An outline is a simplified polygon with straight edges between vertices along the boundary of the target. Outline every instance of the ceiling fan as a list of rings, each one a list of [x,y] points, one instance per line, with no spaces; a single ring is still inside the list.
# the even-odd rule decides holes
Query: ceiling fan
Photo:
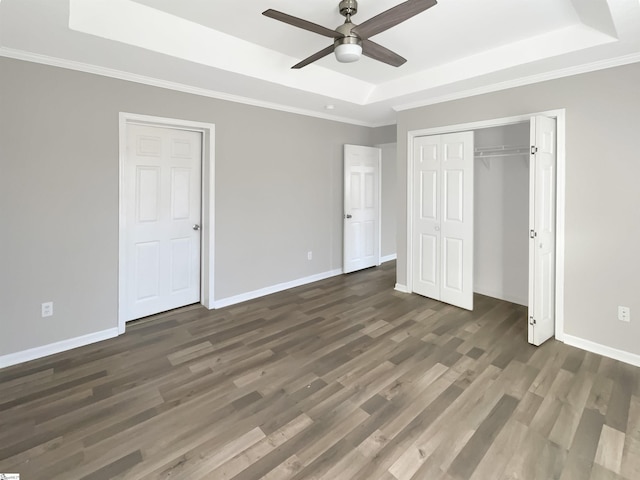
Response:
[[[406,59],[392,51],[368,39],[428,9],[437,4],[437,0],[408,0],[373,17],[359,25],[352,23],[351,17],[357,13],[358,7],[357,0],[341,0],[339,4],[339,12],[346,18],[345,22],[334,30],[272,9],[264,10],[263,15],[306,30],[335,39],[333,44],[301,61],[291,68],[299,69],[334,52],[337,60],[343,63],[353,62],[359,60],[362,54],[392,66],[398,67],[405,63]]]

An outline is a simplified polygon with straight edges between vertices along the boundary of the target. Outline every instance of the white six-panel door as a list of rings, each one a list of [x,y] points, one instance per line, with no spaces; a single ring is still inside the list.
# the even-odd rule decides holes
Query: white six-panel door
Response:
[[[126,283],[124,304],[126,321],[198,302],[200,298],[200,250],[202,134],[198,132],[151,126],[127,124],[127,146],[124,170],[124,210]]]
[[[555,235],[556,159],[556,119],[536,115],[531,120],[531,143],[534,147],[531,157],[530,176],[530,214],[529,283],[529,318],[528,341],[535,345],[539,345],[554,335],[555,331]]]
[[[374,266],[379,265],[380,237],[380,170],[381,152],[380,148],[353,145],[344,145],[344,185],[343,272],[347,273]]]
[[[474,222],[474,139],[473,131],[442,135],[442,197],[441,250],[442,262],[441,301],[470,310],[473,310],[473,264]]]
[[[414,140],[413,163],[413,179],[412,288],[414,292],[467,309],[473,310],[473,131],[442,135],[419,137]]]

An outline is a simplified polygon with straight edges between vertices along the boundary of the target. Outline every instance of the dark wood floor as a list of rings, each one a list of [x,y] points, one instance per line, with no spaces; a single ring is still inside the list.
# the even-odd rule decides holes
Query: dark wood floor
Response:
[[[527,345],[525,308],[479,295],[473,313],[417,296],[394,292],[394,263],[382,267],[327,280],[210,313],[199,305],[129,324],[125,336],[0,371],[0,472],[19,472],[22,480],[146,478],[209,479],[445,479],[640,480],[640,369],[551,341],[539,348]]]

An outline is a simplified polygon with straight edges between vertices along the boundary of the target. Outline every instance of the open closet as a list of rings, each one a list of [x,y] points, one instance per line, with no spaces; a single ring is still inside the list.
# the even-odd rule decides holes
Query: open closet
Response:
[[[523,305],[528,304],[528,259],[529,239],[527,233],[529,229],[529,146],[530,124],[522,123],[474,130],[474,292]]]
[[[473,311],[473,292],[528,306],[529,341],[537,345],[554,335],[555,323],[556,162],[557,158],[556,118],[534,115],[518,121],[470,128],[435,129],[410,133],[408,181],[409,201],[408,290],[438,300]]]

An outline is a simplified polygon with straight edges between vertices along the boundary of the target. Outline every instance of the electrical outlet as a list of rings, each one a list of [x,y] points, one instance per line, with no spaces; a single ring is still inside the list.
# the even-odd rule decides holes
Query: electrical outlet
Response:
[[[311,252],[313,251],[308,251],[307,254],[307,258],[308,260],[312,260],[313,253]]]
[[[625,322],[630,322],[630,308],[628,307],[622,306],[618,306],[618,320]]]
[[[41,315],[43,318],[53,316],[53,302],[46,302],[41,304]]]

